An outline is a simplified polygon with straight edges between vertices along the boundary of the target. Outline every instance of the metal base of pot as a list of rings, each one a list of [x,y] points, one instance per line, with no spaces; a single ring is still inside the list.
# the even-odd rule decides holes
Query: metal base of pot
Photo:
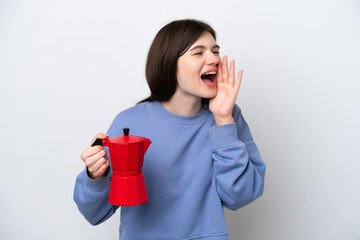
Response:
[[[120,206],[132,206],[142,204],[148,201],[147,191],[146,190],[144,178],[142,173],[134,176],[120,176],[112,175],[110,187],[109,199],[109,203],[113,205]]]

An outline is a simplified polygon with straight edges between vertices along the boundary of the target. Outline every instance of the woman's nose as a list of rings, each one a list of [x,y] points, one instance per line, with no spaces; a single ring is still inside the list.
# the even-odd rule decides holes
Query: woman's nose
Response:
[[[218,64],[220,60],[220,56],[216,54],[212,53],[210,53],[207,59],[207,64],[210,65],[216,65]]]

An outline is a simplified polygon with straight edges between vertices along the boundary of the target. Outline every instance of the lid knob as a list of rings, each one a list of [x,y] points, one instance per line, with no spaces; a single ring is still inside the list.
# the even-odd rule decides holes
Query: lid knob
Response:
[[[129,130],[131,129],[127,128],[123,128],[123,130],[124,136],[128,136],[129,134]]]

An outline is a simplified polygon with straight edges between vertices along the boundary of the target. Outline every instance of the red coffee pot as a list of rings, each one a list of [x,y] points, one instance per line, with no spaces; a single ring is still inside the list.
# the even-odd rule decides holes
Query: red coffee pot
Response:
[[[143,165],[144,155],[151,143],[149,139],[137,136],[129,136],[129,128],[123,128],[124,136],[121,136],[110,139],[108,138],[96,140],[93,145],[101,145],[105,147],[108,147],[110,156],[113,173],[111,180],[109,198],[109,203],[119,206],[130,206],[142,204],[148,201],[147,193],[143,175],[141,171]]]

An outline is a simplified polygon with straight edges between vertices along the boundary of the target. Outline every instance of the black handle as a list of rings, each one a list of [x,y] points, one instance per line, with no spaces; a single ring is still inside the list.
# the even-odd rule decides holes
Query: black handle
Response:
[[[97,138],[91,146],[93,147],[97,145],[99,145],[103,147],[103,144],[102,139],[98,138]]]
[[[123,130],[124,136],[128,136],[129,134],[130,129],[128,128],[123,128]]]

